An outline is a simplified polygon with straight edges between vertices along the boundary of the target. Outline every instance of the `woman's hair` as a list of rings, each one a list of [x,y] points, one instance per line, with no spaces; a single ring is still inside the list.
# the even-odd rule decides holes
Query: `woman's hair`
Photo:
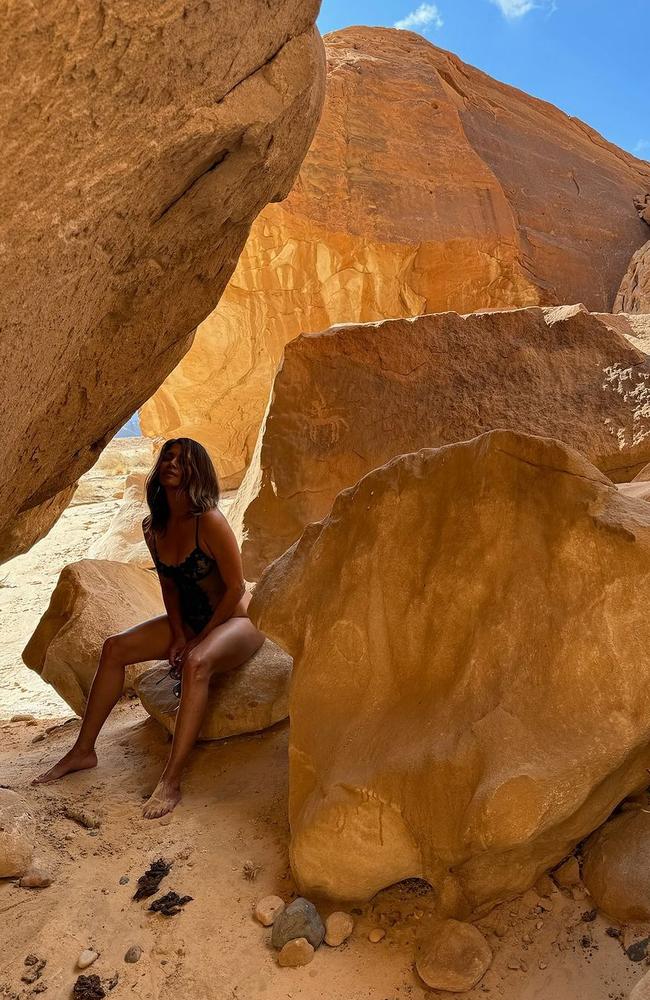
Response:
[[[146,480],[146,497],[150,512],[144,523],[145,531],[164,532],[169,516],[169,507],[165,490],[159,483],[159,470],[163,457],[168,449],[175,444],[180,445],[179,463],[182,474],[181,488],[188,493],[192,513],[197,515],[218,506],[220,490],[217,474],[209,454],[201,444],[187,436],[167,440],[162,447],[155,463]]]

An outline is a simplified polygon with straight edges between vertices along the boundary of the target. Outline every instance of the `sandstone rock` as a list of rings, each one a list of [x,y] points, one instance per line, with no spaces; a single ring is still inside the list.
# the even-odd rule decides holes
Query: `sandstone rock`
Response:
[[[132,945],[127,951],[124,956],[124,961],[129,964],[133,964],[137,963],[140,959],[142,955],[142,948],[137,945]]]
[[[109,443],[90,470],[81,477],[70,505],[77,506],[81,504],[101,502],[105,500],[118,499],[123,497],[127,481],[130,476],[139,474],[144,478],[152,467],[157,451],[152,440],[145,437],[115,437]]]
[[[103,560],[83,560],[63,568],[47,609],[23,652],[23,661],[55,688],[77,714],[82,715],[104,642],[109,636],[165,612],[156,574],[137,567]],[[145,668],[142,663],[126,668],[125,690],[131,690],[136,678]]]
[[[382,928],[374,928],[369,932],[368,936],[368,940],[372,943],[379,943],[386,935],[386,931]]]
[[[639,809],[626,812],[610,820],[588,841],[585,851],[583,870],[583,879],[596,905],[610,917],[621,923],[645,922],[650,921],[650,814]]]
[[[300,937],[289,941],[282,947],[278,956],[278,965],[285,967],[297,967],[307,965],[312,961],[314,954],[314,948],[306,938]]]
[[[34,849],[35,825],[33,817],[25,801],[16,793],[8,789],[0,788],[0,878],[20,876],[26,871],[31,861]]]
[[[299,537],[305,525],[326,515],[338,493],[396,455],[471,438],[487,429],[508,428],[556,438],[576,448],[614,479],[630,479],[650,457],[650,371],[643,354],[581,306],[545,310],[532,309],[462,316],[452,313],[339,328],[294,340],[286,349],[256,451],[231,512],[231,520],[241,539],[246,579],[257,580],[262,570]]]
[[[325,925],[325,943],[332,947],[338,947],[351,936],[354,927],[354,918],[348,913],[340,911],[335,911],[326,918]]]
[[[16,555],[24,552],[41,539],[46,536],[71,501],[77,488],[77,484],[72,484],[52,496],[42,503],[15,514],[11,523],[4,528],[0,530],[0,563],[4,562]]]
[[[635,985],[629,996],[629,1000],[650,1000],[650,972],[647,972]]]
[[[145,434],[190,434],[209,448],[226,485],[237,486],[250,459],[283,346],[300,333],[318,332],[336,323],[358,323],[425,313],[583,301],[592,309],[610,309],[631,255],[648,237],[635,209],[633,197],[650,186],[650,166],[606,142],[590,128],[553,107],[498,82],[413,33],[356,26],[327,36],[328,78],[325,110],[293,191],[282,205],[267,206],[258,218],[219,308],[199,327],[191,350],[140,412]]]
[[[286,907],[284,902],[278,895],[269,895],[258,901],[254,909],[255,918],[264,926],[271,926],[279,914]]]
[[[249,611],[257,626],[294,656],[290,712],[290,859],[301,893],[320,892],[334,899],[369,899],[380,889],[408,877],[422,877],[436,888],[442,915],[463,917],[532,887],[540,874],[556,865],[629,794],[646,787],[650,755],[650,688],[645,676],[650,628],[647,611],[650,594],[650,510],[647,504],[620,496],[614,485],[581,455],[558,442],[502,430],[453,446],[404,455],[372,472],[338,496],[329,516],[306,529],[300,541],[269,568],[254,592]]]
[[[92,559],[102,559],[131,564],[147,569],[153,568],[153,560],[143,537],[142,524],[143,519],[149,512],[145,497],[145,485],[146,475],[142,473],[132,473],[127,479],[122,500],[105,534],[90,547],[87,555]]]
[[[570,888],[580,884],[581,880],[581,875],[579,862],[575,856],[571,856],[553,871],[553,880],[560,886],[564,888]]]
[[[492,959],[492,952],[487,942],[479,930],[472,925],[454,920],[446,920],[435,925],[419,947],[416,962],[417,971],[425,983],[433,989],[454,992],[464,992],[476,986],[490,966]]]
[[[300,938],[306,938],[313,948],[319,947],[325,937],[325,928],[316,907],[306,899],[298,897],[285,907],[283,911],[274,920],[271,940],[273,947],[281,950],[289,941]]]
[[[20,880],[19,885],[24,888],[45,888],[50,886],[52,882],[52,877],[50,873],[41,867],[30,865]]]
[[[248,662],[236,670],[216,676],[211,683],[207,714],[199,735],[200,740],[215,740],[243,733],[255,732],[271,726],[287,717],[292,662],[290,657],[274,643],[267,640]],[[141,674],[135,682],[135,689],[146,711],[173,734],[179,702],[173,694],[174,680],[169,677],[169,664],[163,663]]]
[[[645,245],[638,249],[631,258],[627,271],[622,280],[614,305],[614,312],[633,313],[650,313],[650,240]]]
[[[313,25],[320,5],[316,0],[278,0],[271,7],[249,0],[189,6],[182,0],[125,4],[119,0],[83,0],[71,5],[60,1],[46,5],[10,4],[3,21],[0,81],[4,113],[0,131],[5,162],[0,181],[3,294],[1,303],[0,414],[6,456],[0,488],[0,531],[10,530],[15,515],[24,515],[20,547],[30,544],[29,521],[42,522],[43,506],[74,484],[114,434],[160,384],[190,346],[194,329],[215,306],[231,275],[253,219],[268,201],[286,197],[312,137],[322,102],[324,71],[323,47]],[[7,552],[7,536],[0,536],[0,551]]]

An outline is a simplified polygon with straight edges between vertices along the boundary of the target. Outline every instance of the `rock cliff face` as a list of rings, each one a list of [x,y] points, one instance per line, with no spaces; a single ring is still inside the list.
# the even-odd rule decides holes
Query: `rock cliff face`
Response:
[[[287,346],[254,456],[231,511],[231,521],[241,538],[246,578],[252,580],[302,534],[305,525],[326,515],[339,491],[356,483],[362,476],[399,454],[469,439],[489,429],[507,428],[557,438],[581,451],[600,469],[616,480],[630,480],[650,459],[650,371],[644,354],[619,333],[643,333],[625,317],[597,317],[578,306],[474,314],[464,317],[451,313],[337,328],[319,334],[297,338]]]
[[[556,441],[496,430],[466,443],[400,456],[339,495],[329,517],[307,528],[300,541],[270,567],[256,588],[249,611],[257,626],[294,657],[290,712],[290,808],[292,864],[301,893],[322,892],[339,899],[367,899],[384,886],[409,876],[424,876],[435,888],[443,915],[465,915],[524,890],[599,825],[627,795],[646,787],[650,753],[650,686],[647,682],[650,504],[621,496],[614,485],[578,453]]]
[[[285,344],[301,332],[317,332],[339,322],[362,322],[448,310],[457,311],[582,301],[593,310],[610,310],[630,257],[647,238],[647,228],[637,213],[633,198],[650,190],[650,166],[611,145],[591,129],[557,109],[494,80],[413,33],[376,28],[350,28],[327,36],[328,84],[324,114],[295,186],[286,203],[267,207],[255,223],[243,255],[218,308],[199,328],[192,349],[140,413],[145,434],[188,433],[209,446],[226,486],[237,486],[251,457],[275,370]]]
[[[618,292],[614,308],[614,312],[649,314],[650,310],[650,241],[649,241],[633,255]]]
[[[270,7],[251,0],[190,5],[180,0],[128,2],[85,0],[55,3],[10,4],[3,18],[0,67],[2,167],[0,241],[3,293],[0,305],[0,419],[5,457],[0,492],[0,549],[5,556],[25,549],[60,512],[62,498],[125,420],[148,398],[189,348],[194,330],[216,304],[234,268],[254,217],[269,200],[285,198],[312,137],[322,103],[324,72],[322,45],[313,25],[319,0],[279,0]],[[20,532],[11,532],[15,517],[21,518]]]

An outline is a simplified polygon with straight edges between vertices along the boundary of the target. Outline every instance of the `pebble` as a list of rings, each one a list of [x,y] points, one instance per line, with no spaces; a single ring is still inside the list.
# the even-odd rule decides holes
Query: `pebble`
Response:
[[[540,920],[536,922],[535,926],[537,930],[541,930],[544,926],[544,924],[543,920]]]
[[[381,928],[373,928],[368,935],[368,940],[372,943],[377,943],[385,937],[386,931]]]
[[[539,961],[538,965],[540,970],[544,970],[547,969],[548,965],[545,961]]]
[[[128,876],[124,875],[125,876],[120,877],[119,882],[120,885],[124,885],[128,884],[130,880]]]
[[[15,723],[21,722],[30,723],[35,723],[36,721],[33,715],[29,714],[22,713],[18,713],[11,716],[10,722]]]
[[[314,956],[314,948],[306,938],[301,937],[288,941],[282,948],[278,956],[278,965],[285,967],[297,967],[306,965],[310,963]]]
[[[354,918],[349,914],[342,911],[337,911],[330,914],[325,921],[325,943],[332,947],[337,947],[350,937],[354,927]]]
[[[139,945],[134,945],[129,948],[125,954],[124,959],[126,963],[134,964],[138,962],[142,955],[142,949]]]
[[[30,866],[20,880],[18,885],[28,888],[44,888],[50,886],[52,882],[52,877],[48,872],[41,868]]]
[[[316,908],[311,902],[302,897],[298,897],[282,910],[274,920],[271,939],[273,947],[279,950],[290,940],[305,937],[315,949],[321,944],[325,935],[325,928]]]
[[[77,963],[77,968],[81,970],[86,969],[96,961],[99,955],[96,951],[89,949],[85,949],[79,956]]]
[[[278,895],[269,895],[259,900],[254,908],[254,917],[264,926],[272,926],[276,918],[285,908],[285,903]]]

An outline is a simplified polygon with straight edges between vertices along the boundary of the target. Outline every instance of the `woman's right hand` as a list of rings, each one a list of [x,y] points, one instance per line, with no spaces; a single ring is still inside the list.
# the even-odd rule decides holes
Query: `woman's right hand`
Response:
[[[187,641],[184,635],[178,635],[173,637],[168,652],[168,659],[171,667],[177,667],[180,657],[187,643]]]

